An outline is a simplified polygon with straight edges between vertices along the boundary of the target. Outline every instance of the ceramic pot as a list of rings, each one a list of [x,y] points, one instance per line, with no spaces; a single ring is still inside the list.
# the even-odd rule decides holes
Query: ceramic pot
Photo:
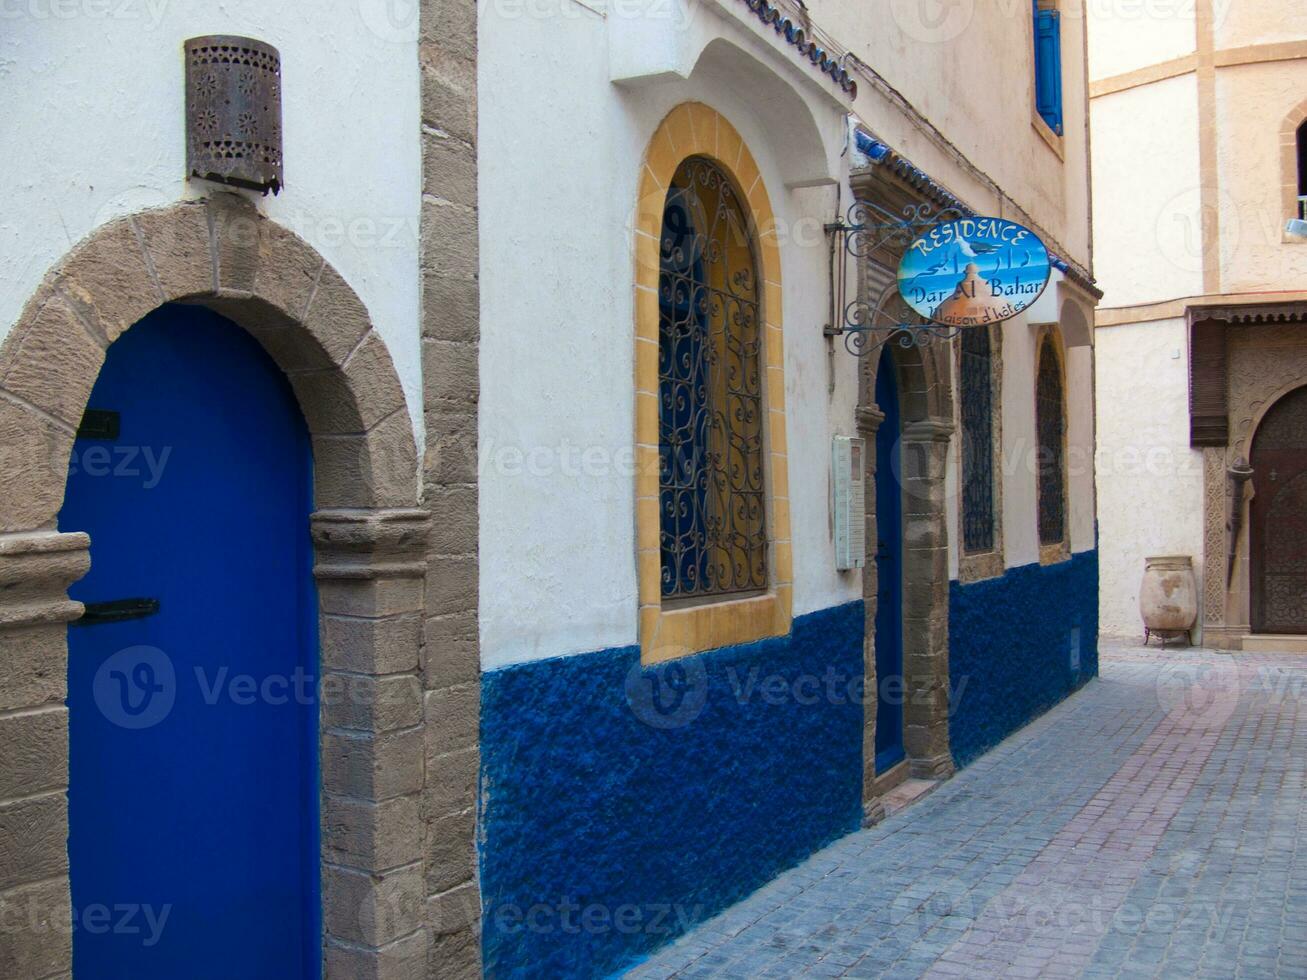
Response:
[[[1139,593],[1140,612],[1145,628],[1146,639],[1149,634],[1174,637],[1188,634],[1195,624],[1197,615],[1197,588],[1192,566],[1192,559],[1188,556],[1157,556],[1145,558],[1145,569]]]

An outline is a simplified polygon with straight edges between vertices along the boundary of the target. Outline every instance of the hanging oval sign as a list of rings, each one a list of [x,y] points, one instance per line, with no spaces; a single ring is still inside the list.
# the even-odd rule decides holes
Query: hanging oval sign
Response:
[[[1047,284],[1051,266],[1048,251],[1038,236],[1023,226],[1002,218],[974,217],[940,223],[912,242],[898,268],[898,291],[910,307],[926,319],[944,325],[958,327],[1000,322],[1016,316],[1038,299]]]

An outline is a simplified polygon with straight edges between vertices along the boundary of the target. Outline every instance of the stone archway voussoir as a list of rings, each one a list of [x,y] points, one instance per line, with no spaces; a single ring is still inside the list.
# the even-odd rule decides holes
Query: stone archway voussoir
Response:
[[[313,448],[315,463],[315,505],[319,510],[333,508],[409,508],[417,506],[416,457],[411,425],[407,411],[401,408],[382,420],[366,433],[350,435],[313,435]]]
[[[215,289],[209,227],[204,202],[183,202],[167,207],[138,213],[131,218],[139,235],[159,289],[161,301],[173,301],[191,296],[210,293]]]
[[[21,321],[5,350],[0,367],[0,387],[22,401],[71,429],[77,427],[105,357],[105,350],[100,341],[90,334],[65,296],[56,289],[42,290],[40,305]]]
[[[55,526],[63,500],[68,463],[74,440],[73,430],[58,425],[29,408],[0,395],[0,502],[0,532],[16,532]]]
[[[169,298],[160,293],[132,218],[122,218],[96,230],[92,236],[81,243],[56,268],[53,274],[55,284],[94,334],[102,338],[106,347],[135,323]]]

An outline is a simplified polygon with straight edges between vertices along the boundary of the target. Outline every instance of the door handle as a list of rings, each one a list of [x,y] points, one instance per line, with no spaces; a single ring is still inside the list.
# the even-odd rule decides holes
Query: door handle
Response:
[[[86,603],[84,614],[70,625],[89,626],[149,617],[159,612],[160,606],[159,600],[151,598],[133,598],[94,603]]]

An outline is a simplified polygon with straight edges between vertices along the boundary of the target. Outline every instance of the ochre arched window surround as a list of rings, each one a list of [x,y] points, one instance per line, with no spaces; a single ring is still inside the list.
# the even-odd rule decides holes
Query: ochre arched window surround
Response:
[[[639,633],[643,662],[652,664],[707,650],[789,633],[792,617],[792,574],[783,356],[781,269],[775,217],[758,165],[734,126],[717,111],[701,103],[683,103],[672,110],[655,130],[645,154],[634,221],[635,293],[636,537],[639,591]],[[760,281],[762,340],[760,349],[764,446],[765,513],[767,546],[766,589],[736,598],[728,596],[695,604],[670,604],[663,601],[660,537],[659,280],[661,265],[661,237],[668,190],[681,163],[693,157],[705,158],[730,177],[753,239],[753,252]]]

